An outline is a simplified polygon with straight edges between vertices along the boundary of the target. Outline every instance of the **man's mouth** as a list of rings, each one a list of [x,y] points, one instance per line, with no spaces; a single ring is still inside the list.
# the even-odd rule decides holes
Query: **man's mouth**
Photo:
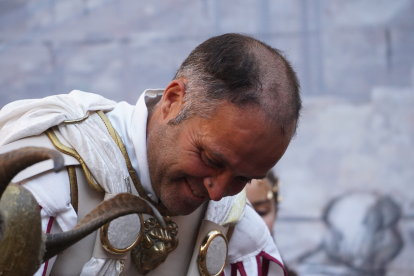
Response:
[[[187,184],[190,188],[190,189],[195,196],[199,198],[205,199],[207,196],[203,193],[201,193],[195,190],[192,186],[193,185],[190,185],[187,179],[184,180],[188,183]]]
[[[196,195],[198,197],[203,197],[203,196],[193,189],[191,185],[189,185],[191,190],[195,196]]]

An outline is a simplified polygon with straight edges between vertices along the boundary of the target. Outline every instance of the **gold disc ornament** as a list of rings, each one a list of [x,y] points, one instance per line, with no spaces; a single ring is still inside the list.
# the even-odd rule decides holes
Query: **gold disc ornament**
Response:
[[[122,254],[127,252],[131,250],[142,239],[143,233],[143,227],[144,223],[143,218],[141,214],[131,214],[116,219],[108,223],[101,227],[100,236],[101,243],[104,249],[110,253],[115,254]]]
[[[225,266],[227,260],[228,252],[228,242],[225,236],[221,231],[217,230],[212,230],[207,234],[202,243],[200,248],[200,252],[197,260],[199,271],[202,276],[218,276],[223,270]]]

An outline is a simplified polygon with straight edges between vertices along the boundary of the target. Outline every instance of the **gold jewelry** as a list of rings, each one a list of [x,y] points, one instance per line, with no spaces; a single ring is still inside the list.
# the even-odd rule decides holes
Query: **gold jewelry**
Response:
[[[280,203],[283,199],[282,198],[278,193],[279,188],[281,184],[280,180],[277,177],[275,185],[272,187],[272,191],[276,196],[277,194],[276,200],[275,198],[276,202],[276,203]]]
[[[153,270],[166,260],[170,252],[171,252],[177,248],[179,242],[177,237],[178,227],[169,217],[164,217],[164,221],[166,222],[166,229],[162,228],[158,221],[153,218],[147,219],[141,227],[144,229],[144,234],[141,239],[131,252],[131,260],[139,274],[146,275],[149,271]]]
[[[144,234],[143,227],[144,229],[144,223],[142,214],[137,214],[139,217],[141,228],[139,233],[137,237],[133,243],[125,248],[117,248],[111,244],[108,233],[109,227],[111,222],[108,223],[101,227],[100,232],[100,237],[101,243],[104,249],[108,252],[114,254],[121,254],[125,253],[129,251],[133,248],[141,241]]]
[[[282,183],[278,180],[280,179],[276,179],[276,182],[272,188],[272,192],[275,193],[277,193],[280,185]]]
[[[204,239],[200,248],[200,252],[197,261],[198,266],[201,276],[216,276],[220,275],[224,268],[227,261],[228,251],[228,242],[226,238],[221,231],[217,230],[213,230],[208,233]],[[210,267],[210,272],[208,268],[209,267],[207,257],[208,259],[208,251],[210,246],[214,239],[221,239],[225,241],[226,252],[224,261],[222,265],[219,269]],[[214,253],[221,253],[214,250]],[[215,261],[214,264],[218,264]]]
[[[273,198],[274,194],[272,191],[273,190],[269,190],[267,193],[267,197],[266,195],[267,200],[271,200]]]
[[[105,114],[101,111],[96,112],[100,116],[107,128],[108,132],[119,148],[123,155],[128,169],[129,174],[133,182],[136,189],[141,197],[145,199],[155,206],[160,213],[164,216],[164,220],[166,224],[166,229],[163,229],[159,223],[152,217],[141,224],[141,228],[144,232],[137,240],[131,251],[131,260],[135,266],[135,270],[144,275],[158,267],[162,263],[165,261],[169,254],[171,252],[177,248],[179,241],[177,236],[178,230],[177,224],[172,221],[169,216],[174,216],[175,214],[159,204],[156,203],[150,199],[144,190],[137,175],[136,174],[121,138],[114,128]]]

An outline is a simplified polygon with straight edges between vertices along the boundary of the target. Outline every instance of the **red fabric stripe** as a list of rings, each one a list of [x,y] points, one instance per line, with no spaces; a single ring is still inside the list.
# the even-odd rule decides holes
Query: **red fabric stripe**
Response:
[[[42,275],[43,276],[45,276],[47,271],[48,265],[48,261],[46,261],[44,265],[44,269]]]
[[[54,217],[50,217],[47,227],[46,233],[50,233],[51,229],[54,219]]]
[[[231,264],[231,276],[237,276],[237,272],[238,268],[237,270],[237,264]]]
[[[39,204],[40,211],[41,211],[43,207],[40,205]]]
[[[220,275],[221,276],[225,276],[224,269]]]
[[[52,225],[53,225],[54,217],[50,217],[48,223],[46,233],[50,233]],[[44,265],[44,269],[42,275],[43,276],[45,276],[47,271],[48,265],[48,261],[46,261]]]
[[[263,258],[263,260],[262,265],[263,263],[262,272],[262,276],[268,276],[269,267],[270,261],[267,259]]]
[[[236,263],[239,271],[241,275],[242,276],[247,276],[247,275],[244,268],[243,263],[244,262],[238,262]]]
[[[256,257],[258,272],[258,276],[262,276],[262,267],[261,258],[258,254]]]
[[[274,258],[270,255],[263,251],[260,254],[259,252],[259,256],[263,257],[263,275],[261,276],[267,276],[268,274],[269,265],[269,261],[273,261],[273,262],[278,264],[283,269],[284,275],[284,276],[288,276],[285,268],[281,262]],[[267,264],[267,269],[265,273],[265,270],[265,264]]]

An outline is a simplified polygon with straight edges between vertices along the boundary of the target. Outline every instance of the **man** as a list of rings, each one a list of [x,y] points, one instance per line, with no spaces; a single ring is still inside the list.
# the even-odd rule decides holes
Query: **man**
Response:
[[[164,90],[146,90],[135,107],[123,102],[117,104],[96,95],[75,91],[67,95],[61,95],[38,100],[13,103],[5,107],[0,114],[0,143],[4,145],[28,136],[39,135],[53,126],[57,126],[47,133],[56,146],[56,139],[76,150],[79,163],[68,163],[82,166],[89,184],[97,190],[102,189],[106,192],[105,200],[120,192],[135,193],[153,203],[164,216],[169,214],[178,227],[178,234],[173,230],[164,246],[173,250],[164,260],[153,262],[153,254],[145,255],[152,260],[138,264],[127,254],[121,255],[109,254],[102,249],[103,240],[92,243],[91,250],[81,249],[79,243],[58,256],[52,270],[52,261],[40,268],[37,275],[76,275],[82,270],[81,275],[139,275],[133,268],[142,274],[155,275],[197,275],[202,266],[198,253],[205,227],[219,230],[230,240],[224,270],[213,267],[220,261],[210,261],[207,253],[207,269],[213,269],[211,275],[251,275],[283,275],[284,271],[279,254],[266,226],[250,206],[245,206],[244,186],[253,178],[263,178],[282,156],[295,132],[301,106],[298,81],[290,65],[275,49],[253,38],[238,34],[227,34],[209,39],[197,47],[182,64],[173,80]],[[46,172],[21,180],[21,184],[32,192],[41,206],[44,230],[52,232],[72,229],[82,216],[96,195],[89,191],[79,192],[79,211],[76,215],[70,173],[53,174]],[[128,220],[118,224],[115,237],[128,234]],[[149,220],[145,225],[148,243],[153,244],[152,224]],[[133,246],[132,255],[140,255],[144,244]],[[170,242],[176,234],[180,242],[176,250]],[[86,189],[83,184],[78,184],[79,190]],[[90,117],[84,115],[89,111],[93,113]],[[149,269],[147,263],[156,263]]]

